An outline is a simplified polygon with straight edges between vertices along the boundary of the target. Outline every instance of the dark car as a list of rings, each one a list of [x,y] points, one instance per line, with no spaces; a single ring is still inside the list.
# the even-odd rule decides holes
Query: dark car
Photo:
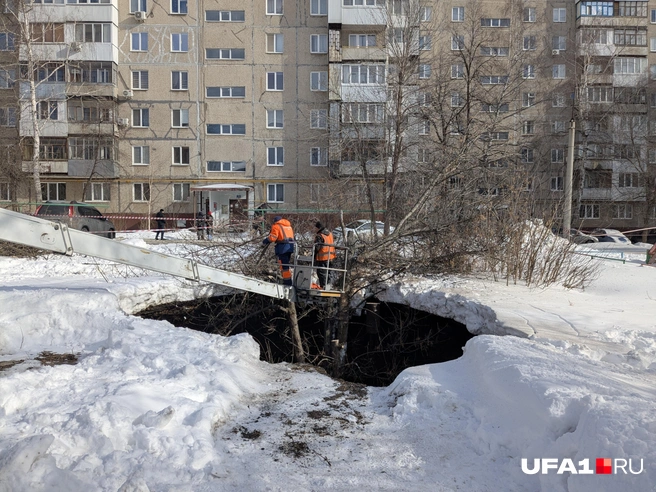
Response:
[[[47,220],[61,222],[65,224],[70,228],[86,232],[94,233],[111,239],[115,239],[115,226],[110,220],[103,216],[101,212],[96,208],[85,203],[57,201],[48,201],[38,207],[34,215]]]

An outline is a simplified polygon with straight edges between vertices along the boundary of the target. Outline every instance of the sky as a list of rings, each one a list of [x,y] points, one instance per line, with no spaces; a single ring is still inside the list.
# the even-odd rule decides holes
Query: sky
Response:
[[[146,307],[209,295],[213,288],[88,257],[47,255],[34,259],[0,257],[0,363],[0,445],[0,492],[35,491],[351,491],[656,491],[656,267],[644,266],[644,248],[621,253],[608,244],[602,252],[578,247],[585,259],[598,265],[598,277],[582,291],[560,287],[533,288],[475,277],[397,278],[379,297],[384,301],[399,303],[461,321],[476,336],[467,342],[463,356],[453,361],[407,368],[388,387],[371,387],[335,380],[309,365],[271,364],[259,360],[259,347],[248,334],[226,337],[202,333],[133,315]],[[144,241],[144,236],[119,236],[120,241],[168,254],[182,254],[178,241]],[[44,352],[76,356],[75,364],[42,365],[37,358]]]

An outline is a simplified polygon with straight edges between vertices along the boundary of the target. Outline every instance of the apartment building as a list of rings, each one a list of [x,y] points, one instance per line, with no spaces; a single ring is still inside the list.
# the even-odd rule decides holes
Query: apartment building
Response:
[[[0,201],[10,206],[34,203],[32,144],[38,138],[42,198],[90,201],[112,213],[143,217],[162,207],[172,215],[208,208],[219,221],[239,218],[260,206],[287,211],[339,209],[360,210],[366,202],[362,174],[373,184],[380,204],[390,171],[410,173],[445,154],[444,143],[462,140],[461,120],[453,115],[466,107],[470,129],[475,121],[484,171],[476,175],[476,188],[481,195],[498,196],[519,190],[532,197],[535,215],[551,213],[562,202],[569,122],[574,119],[577,125],[572,225],[583,227],[640,228],[656,218],[653,176],[656,97],[656,9],[646,2],[451,1],[447,3],[369,0],[168,1],[136,0],[42,0],[5,8],[0,36],[0,143],[7,165],[0,169]],[[414,77],[403,77],[403,91],[394,87],[404,71],[413,71]],[[465,177],[453,177],[449,183],[456,189]],[[438,134],[448,114],[445,135]]]

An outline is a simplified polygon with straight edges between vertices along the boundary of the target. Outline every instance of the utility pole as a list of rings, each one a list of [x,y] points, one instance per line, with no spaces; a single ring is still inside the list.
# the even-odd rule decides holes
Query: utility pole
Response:
[[[564,197],[563,216],[562,231],[563,237],[569,237],[571,225],[572,203],[572,189],[574,162],[575,129],[575,118],[570,119],[568,146],[568,151],[565,176],[564,177]]]

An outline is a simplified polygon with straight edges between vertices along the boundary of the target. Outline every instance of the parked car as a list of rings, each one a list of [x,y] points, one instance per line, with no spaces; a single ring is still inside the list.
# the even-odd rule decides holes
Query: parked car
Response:
[[[60,201],[48,201],[38,207],[34,215],[48,220],[61,222],[66,224],[70,228],[86,232],[95,233],[111,239],[115,239],[115,226],[110,220],[103,216],[101,212],[96,208],[84,203]]]
[[[376,230],[375,235],[382,236],[384,232],[384,223],[379,221],[372,222],[372,221],[364,219],[360,219],[345,225],[345,229],[343,232],[341,227],[337,227],[332,231],[336,244],[342,242],[342,236],[345,231],[347,239],[353,237],[356,241],[361,240],[365,240],[374,236],[374,227]],[[393,226],[389,229],[393,231]]]
[[[631,241],[623,234],[619,230],[611,229],[600,228],[594,230],[591,234],[597,237],[599,242],[606,243],[631,244]]]
[[[600,240],[595,236],[588,234],[576,229],[570,229],[570,235],[569,239],[573,242],[579,244],[586,244],[595,243]]]

